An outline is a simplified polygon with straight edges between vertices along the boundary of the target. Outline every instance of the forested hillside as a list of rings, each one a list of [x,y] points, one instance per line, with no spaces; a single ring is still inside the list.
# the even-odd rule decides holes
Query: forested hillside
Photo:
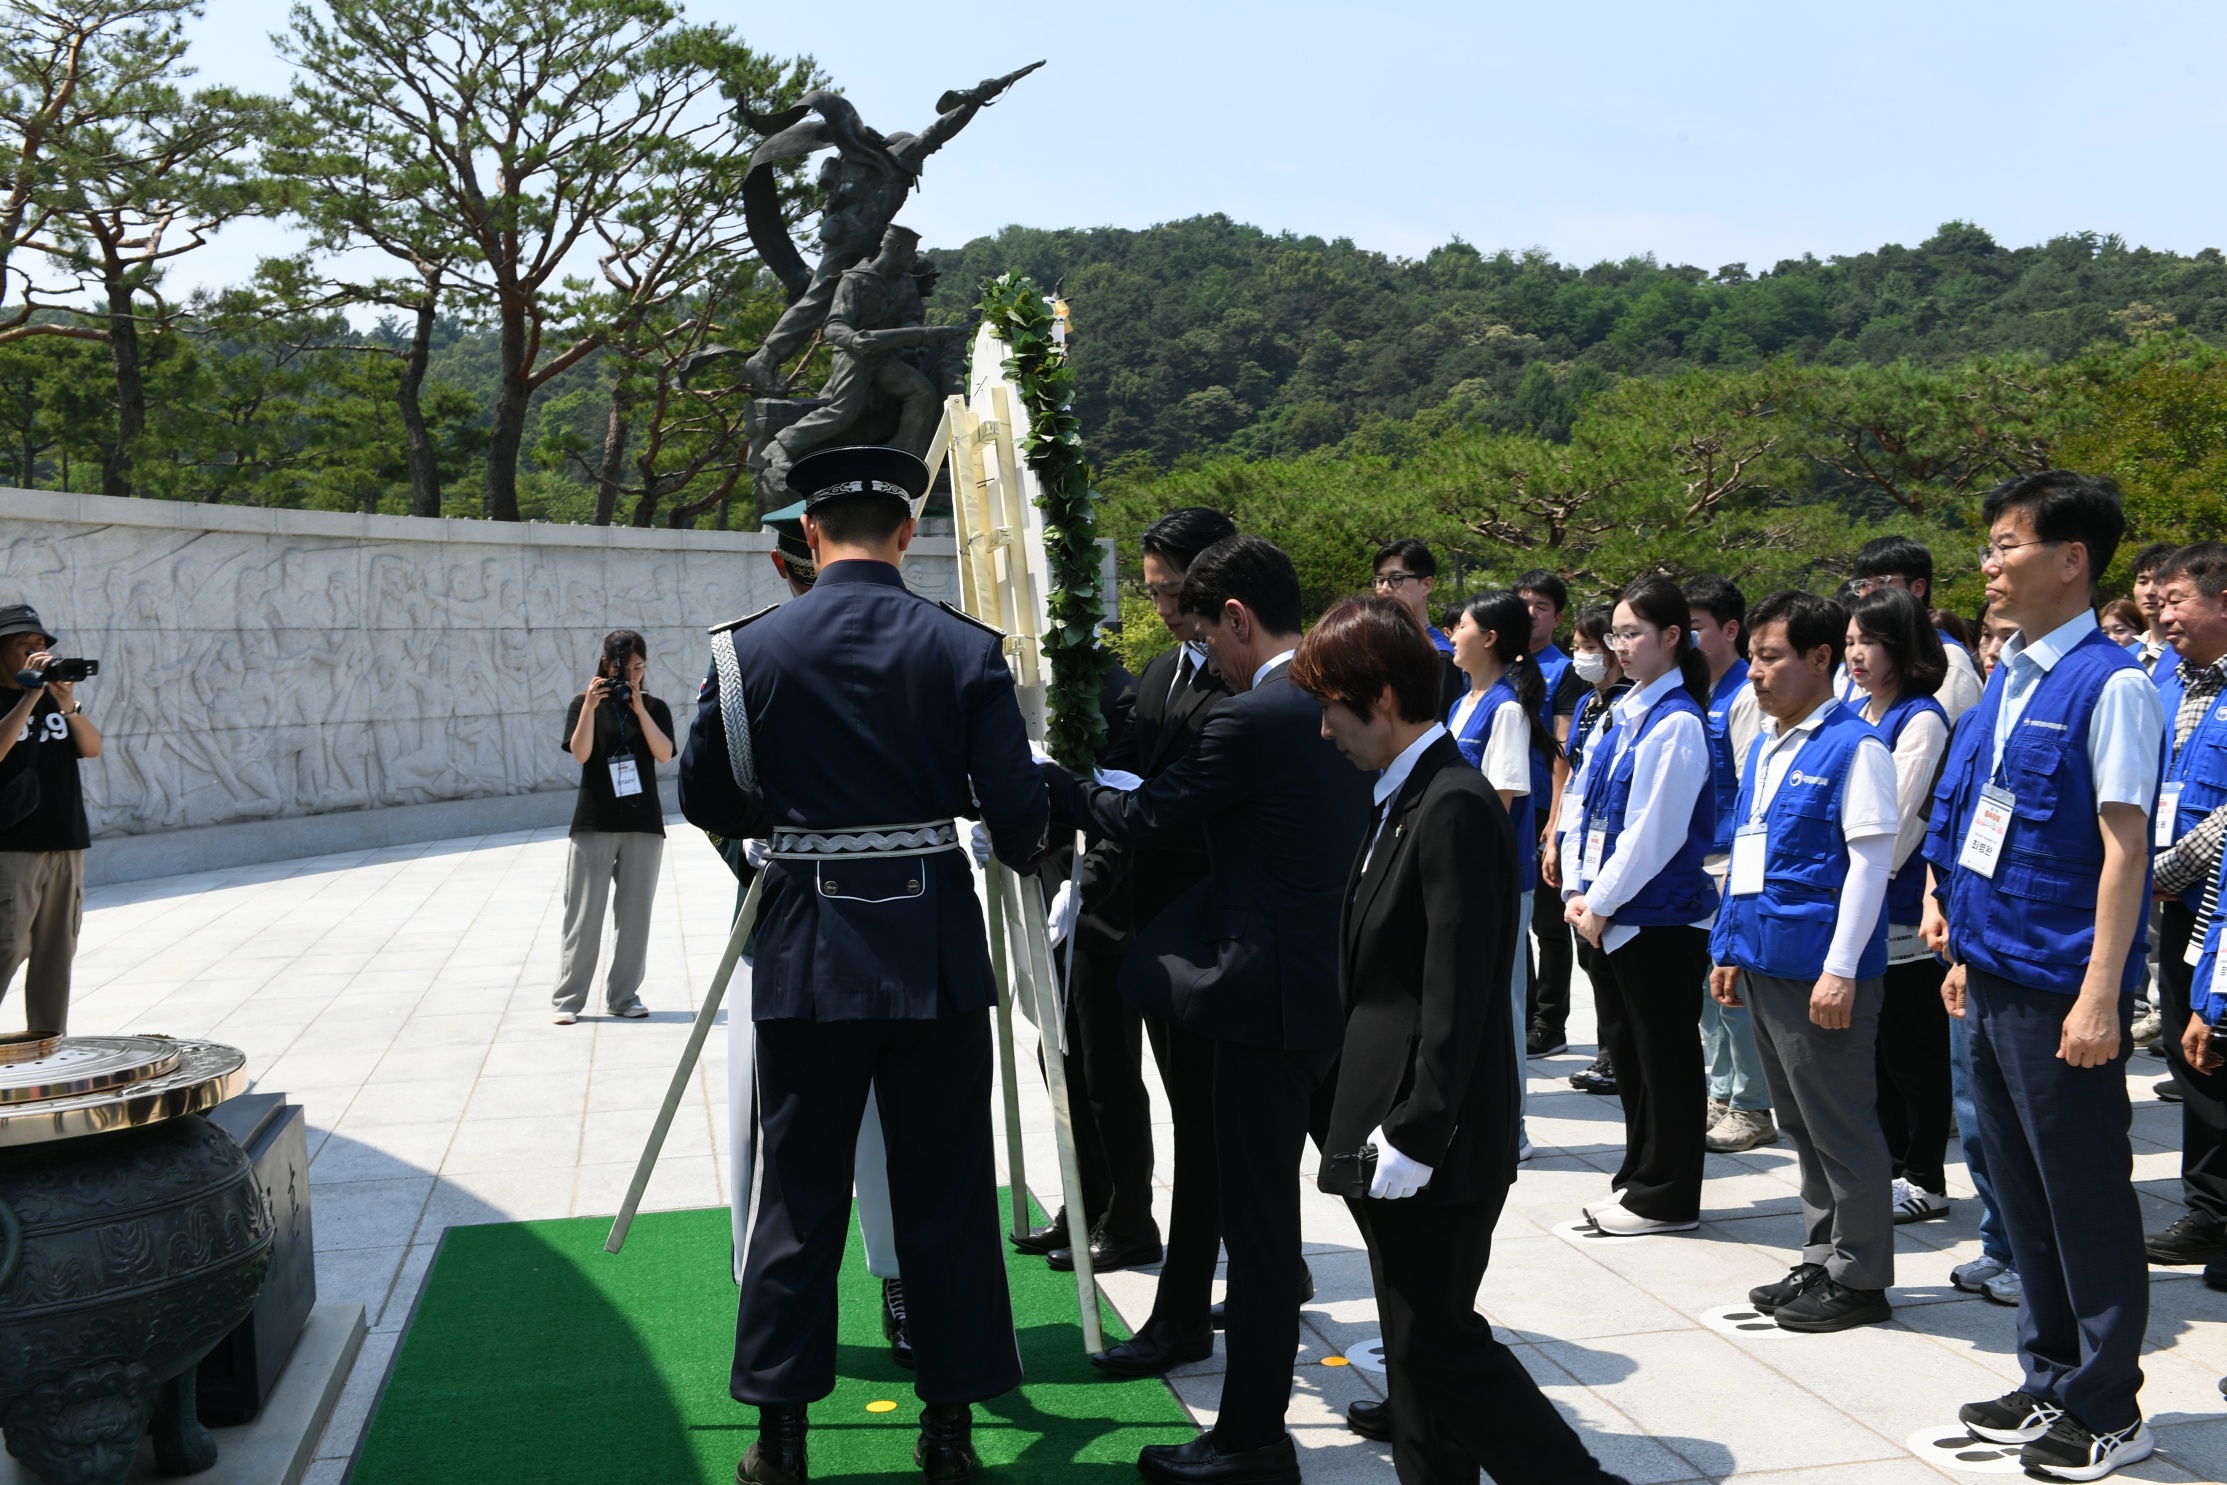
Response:
[[[1141,229],[1043,230],[1016,226],[938,256],[950,285],[1017,268],[1063,291],[1074,309],[1080,414],[1101,467],[1142,452],[1163,468],[1189,455],[1291,455],[1336,442],[1376,421],[1449,405],[1465,424],[1566,439],[1577,403],[1617,379],[1702,368],[1749,369],[1781,356],[1816,365],[1952,364],[1977,355],[2017,354],[2055,363],[2161,316],[2209,341],[2227,337],[2227,260],[2214,248],[2188,258],[2086,233],[2018,249],[1997,244],[1982,227],[1951,221],[1914,249],[1892,244],[1855,256],[1701,268],[1635,258],[1580,267],[1535,252],[1484,252],[1458,240],[1411,262],[1322,238],[1281,235],[1213,216]]]

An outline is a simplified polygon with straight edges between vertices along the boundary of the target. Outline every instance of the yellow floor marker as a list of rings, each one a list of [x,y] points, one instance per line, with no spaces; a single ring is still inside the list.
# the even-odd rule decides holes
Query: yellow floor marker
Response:
[[[890,1400],[875,1400],[866,1404],[866,1410],[871,1413],[885,1413],[895,1411],[898,1403]]]

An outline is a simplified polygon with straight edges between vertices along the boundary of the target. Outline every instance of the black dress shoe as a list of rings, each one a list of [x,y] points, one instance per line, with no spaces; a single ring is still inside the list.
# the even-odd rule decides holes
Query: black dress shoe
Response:
[[[2177,1219],[2164,1230],[2145,1236],[2145,1250],[2150,1263],[2169,1266],[2193,1265],[2227,1258],[2227,1227],[2188,1213]]]
[[[1368,1439],[1384,1442],[1392,1441],[1391,1409],[1388,1399],[1381,1402],[1366,1399],[1350,1404],[1346,1412],[1348,1428],[1354,1433]]]
[[[760,1434],[740,1461],[735,1472],[738,1485],[801,1485],[809,1479],[806,1454],[806,1408],[802,1405],[760,1406]]]
[[[1134,1338],[1091,1356],[1092,1365],[1119,1378],[1160,1375],[1173,1367],[1207,1359],[1213,1352],[1212,1329],[1190,1331],[1153,1319]]]
[[[882,1324],[885,1336],[891,1343],[892,1358],[898,1364],[911,1369],[916,1365],[909,1337],[905,1297],[901,1279],[884,1279],[882,1283]]]
[[[1226,1453],[1215,1446],[1211,1432],[1182,1445],[1146,1445],[1136,1462],[1140,1476],[1159,1485],[1298,1485],[1301,1479],[1294,1443],[1289,1433],[1265,1447]]]
[[[1137,1239],[1117,1241],[1109,1237],[1102,1223],[1092,1232],[1090,1254],[1094,1274],[1159,1263],[1164,1257],[1163,1245],[1156,1234],[1148,1234]],[[1056,1272],[1072,1272],[1074,1265],[1072,1247],[1064,1245],[1046,1254],[1049,1269]]]
[[[1008,1241],[1015,1250],[1023,1253],[1040,1256],[1068,1245],[1068,1232],[1065,1212],[1063,1208],[1047,1225],[1033,1229],[1021,1237],[1008,1236]]]
[[[1210,1323],[1212,1328],[1218,1331],[1226,1329],[1226,1303],[1218,1302],[1210,1306]],[[1303,1265],[1303,1285],[1301,1297],[1302,1305],[1312,1301],[1316,1293],[1315,1285],[1312,1277],[1311,1268]]]
[[[923,1410],[921,1428],[914,1454],[915,1463],[921,1467],[930,1485],[966,1485],[975,1479],[980,1466],[971,1442],[971,1406],[963,1404],[927,1404]]]
[[[2170,1077],[2153,1083],[2152,1090],[2156,1098],[2162,1102],[2177,1104],[2183,1102],[2183,1093],[2175,1079]]]
[[[1567,1035],[1558,1029],[1535,1025],[1527,1032],[1526,1043],[1527,1056],[1536,1058],[1556,1055],[1568,1050]]]

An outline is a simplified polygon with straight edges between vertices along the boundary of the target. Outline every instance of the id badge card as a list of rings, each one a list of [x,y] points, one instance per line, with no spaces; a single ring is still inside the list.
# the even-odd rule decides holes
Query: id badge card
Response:
[[[1760,894],[1764,888],[1768,835],[1766,826],[1758,822],[1742,826],[1736,833],[1733,842],[1729,879],[1729,893],[1734,897]]]
[[[2009,831],[2015,799],[2013,792],[1992,784],[1983,786],[1978,804],[1958,859],[1957,865],[1991,880]]]
[[[2178,802],[2183,786],[2181,782],[2175,781],[2162,784],[2154,820],[2153,847],[2159,849],[2168,848],[2175,843],[2174,829],[2176,825]]]
[[[614,795],[621,798],[637,795],[643,792],[637,761],[633,756],[624,756],[611,759],[609,763]]]
[[[1604,864],[1605,846],[1607,832],[1605,825],[1588,820],[1584,838],[1584,847],[1581,866],[1583,878],[1588,882],[1597,879]]]

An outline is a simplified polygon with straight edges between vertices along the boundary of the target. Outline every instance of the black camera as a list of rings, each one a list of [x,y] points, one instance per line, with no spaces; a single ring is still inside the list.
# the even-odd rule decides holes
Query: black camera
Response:
[[[41,669],[24,669],[17,672],[16,679],[19,686],[27,689],[55,683],[75,683],[99,674],[100,662],[89,659],[71,658],[50,661]]]
[[[631,704],[632,688],[626,677],[629,664],[634,652],[630,644],[623,642],[607,643],[604,654],[604,666],[606,673],[606,691],[608,699],[623,707]]]

